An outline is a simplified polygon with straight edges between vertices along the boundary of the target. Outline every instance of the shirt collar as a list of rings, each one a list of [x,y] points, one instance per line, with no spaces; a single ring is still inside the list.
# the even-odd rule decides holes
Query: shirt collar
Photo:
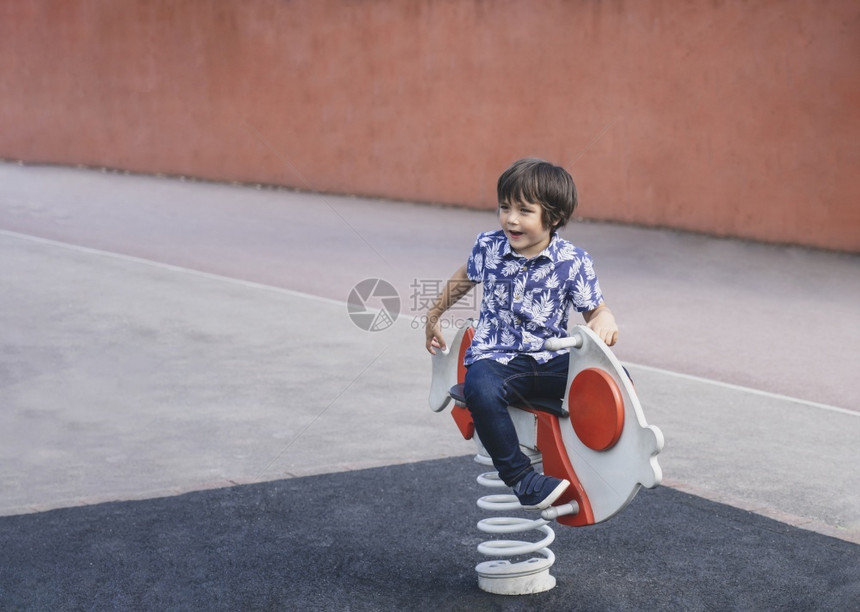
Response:
[[[559,239],[557,232],[552,232],[550,244],[540,253],[533,258],[535,259],[542,258],[546,258],[555,263],[557,262],[557,258],[559,247],[558,243]],[[509,241],[503,230],[501,232],[504,239],[502,254],[504,256],[511,256],[515,258],[520,258],[525,259],[524,256],[512,250]]]

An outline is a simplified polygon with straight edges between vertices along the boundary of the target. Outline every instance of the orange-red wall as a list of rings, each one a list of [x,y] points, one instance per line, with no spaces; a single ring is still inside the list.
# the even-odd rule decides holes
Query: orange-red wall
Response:
[[[860,252],[860,5],[856,0],[686,1],[645,0],[493,1],[483,0],[246,0],[239,2],[200,0],[18,0],[0,4],[0,158],[92,165],[220,179],[283,184],[303,189],[493,207],[496,176],[520,156],[542,156],[570,168],[581,191],[581,216]]]

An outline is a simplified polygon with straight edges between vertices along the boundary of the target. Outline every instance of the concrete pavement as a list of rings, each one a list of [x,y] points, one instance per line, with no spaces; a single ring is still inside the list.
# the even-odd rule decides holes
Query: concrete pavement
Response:
[[[34,168],[0,165],[0,339],[4,348],[0,361],[0,513],[8,517],[115,500],[138,500],[235,485],[246,485],[422,461],[452,461],[471,452],[447,416],[430,413],[426,401],[429,367],[419,326],[424,289],[446,277],[464,258],[476,233],[495,223],[490,213],[58,168]],[[860,258],[844,255],[592,223],[570,225],[565,234],[595,255],[603,288],[623,327],[617,355],[630,366],[649,421],[663,428],[668,443],[660,461],[670,488],[846,542],[856,564],[860,535],[860,431],[856,347],[860,345]],[[368,276],[387,279],[403,299],[400,316],[391,328],[371,334],[350,322],[344,302],[352,286]],[[472,315],[466,307],[451,318]]]

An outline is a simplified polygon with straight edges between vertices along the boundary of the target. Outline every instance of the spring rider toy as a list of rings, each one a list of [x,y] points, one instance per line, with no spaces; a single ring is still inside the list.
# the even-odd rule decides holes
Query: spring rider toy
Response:
[[[522,557],[534,554],[538,555],[516,563],[506,558],[482,562],[476,566],[479,588],[490,593],[516,595],[542,592],[553,588],[557,581],[549,572],[556,556],[547,548],[556,538],[550,522],[579,527],[603,522],[617,514],[633,499],[640,487],[653,488],[661,482],[662,473],[656,457],[665,444],[662,431],[647,424],[632,383],[620,363],[604,343],[588,327],[575,326],[569,337],[546,340],[545,350],[571,349],[566,396],[557,400],[538,400],[508,408],[517,431],[521,448],[537,468],[554,477],[567,479],[571,484],[561,497],[535,519],[495,516],[481,520],[477,528],[487,534],[511,534],[537,530],[544,536],[537,542],[514,540],[489,540],[477,546],[479,553],[491,557]],[[452,416],[463,438],[474,440],[477,448],[475,462],[490,467],[492,463],[476,434],[464,397],[463,386],[466,370],[462,360],[474,334],[471,322],[459,329],[446,351],[438,351],[432,358],[432,377],[429,401],[432,411],[441,412],[453,401]],[[477,503],[480,508],[492,512],[520,510],[521,506],[513,494],[498,493],[481,497]],[[478,475],[478,483],[492,489],[507,489],[494,470]]]

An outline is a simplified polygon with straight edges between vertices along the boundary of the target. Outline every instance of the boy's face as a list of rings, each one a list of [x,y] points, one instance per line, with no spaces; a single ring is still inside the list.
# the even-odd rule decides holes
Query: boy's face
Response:
[[[545,226],[543,219],[543,210],[542,205],[523,201],[503,202],[499,204],[499,215],[500,223],[514,251],[527,258],[531,258],[542,252],[549,244],[551,240],[551,230]]]

